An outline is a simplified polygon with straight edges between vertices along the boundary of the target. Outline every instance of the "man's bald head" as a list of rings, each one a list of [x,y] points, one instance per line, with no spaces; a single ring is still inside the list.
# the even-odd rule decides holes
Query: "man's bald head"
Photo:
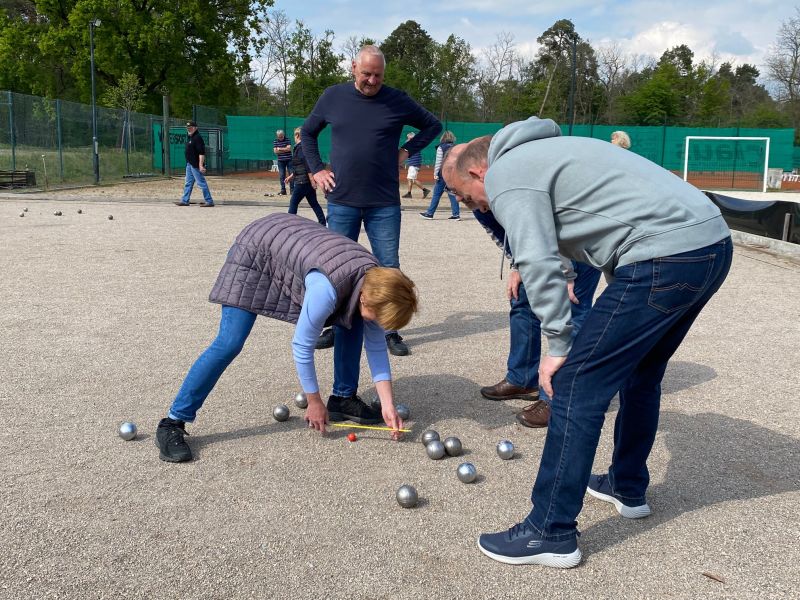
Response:
[[[441,174],[449,189],[454,182],[455,172],[457,162],[459,157],[468,144],[463,143],[452,146],[446,155],[441,168]]]

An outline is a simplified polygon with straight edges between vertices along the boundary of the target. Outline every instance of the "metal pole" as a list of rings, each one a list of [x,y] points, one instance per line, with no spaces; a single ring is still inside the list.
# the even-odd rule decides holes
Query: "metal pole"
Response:
[[[60,181],[63,182],[64,176],[62,133],[61,104],[61,99],[55,99],[56,109],[57,131],[58,154],[59,158],[59,173]]]
[[[569,124],[569,135],[571,136],[573,132],[574,118],[574,99],[576,80],[576,73],[577,69],[576,60],[576,40],[572,39],[572,69],[570,87],[568,102]]]
[[[792,213],[785,213],[784,221],[781,240],[788,242],[791,228],[792,218]]]
[[[9,121],[10,140],[11,152],[11,170],[16,171],[16,153],[15,151],[16,141],[13,112],[13,92],[8,91]]]
[[[94,181],[97,185],[100,179],[99,164],[99,157],[97,131],[97,118],[96,97],[95,74],[94,47],[94,36],[95,20],[89,22],[90,30],[90,52],[91,74],[91,95],[93,150],[93,163]]]
[[[163,162],[164,168],[164,172],[167,177],[171,177],[170,151],[169,128],[169,97],[166,95],[162,97],[163,124],[162,133],[162,147],[164,154]]]
[[[125,120],[124,124],[123,133],[125,145],[126,159],[126,174],[130,175],[129,155],[130,151],[130,112],[126,109],[124,112],[125,116]]]

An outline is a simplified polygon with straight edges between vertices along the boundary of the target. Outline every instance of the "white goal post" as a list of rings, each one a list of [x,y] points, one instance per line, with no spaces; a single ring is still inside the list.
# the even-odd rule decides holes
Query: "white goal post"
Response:
[[[689,171],[690,145],[693,140],[718,141],[746,142],[749,141],[760,141],[765,142],[765,148],[762,180],[763,182],[761,191],[766,193],[767,189],[768,167],[769,163],[770,137],[736,137],[714,136],[686,136],[685,140],[683,177],[684,181],[688,181],[689,175]]]

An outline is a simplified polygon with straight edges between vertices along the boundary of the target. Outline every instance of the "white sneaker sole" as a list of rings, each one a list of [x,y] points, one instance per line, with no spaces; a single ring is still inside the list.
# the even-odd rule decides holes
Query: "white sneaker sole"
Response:
[[[619,500],[612,496],[595,491],[587,486],[587,492],[592,496],[600,500],[613,504],[620,515],[629,519],[638,519],[646,517],[651,514],[651,508],[646,504],[635,507],[630,507],[625,505]]]
[[[579,548],[568,554],[564,554],[544,553],[531,556],[515,557],[511,557],[495,554],[483,548],[478,539],[478,546],[481,552],[487,556],[499,562],[512,565],[535,564],[562,569],[575,567],[580,563],[582,556]]]

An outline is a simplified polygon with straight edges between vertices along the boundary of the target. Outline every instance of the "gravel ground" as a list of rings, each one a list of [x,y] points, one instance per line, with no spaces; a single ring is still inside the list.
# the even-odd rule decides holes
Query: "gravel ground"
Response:
[[[273,405],[290,402],[298,388],[290,353],[291,326],[261,318],[242,353],[220,381],[190,432],[197,460],[179,466],[158,460],[154,431],[192,362],[215,335],[220,308],[205,301],[231,241],[244,225],[272,211],[285,210],[286,199],[273,196],[276,184],[244,179],[210,179],[219,207],[213,210],[178,209],[167,201],[179,197],[182,181],[167,180],[53,193],[0,195],[1,277],[0,336],[0,598],[77,598],[798,598],[800,470],[799,343],[800,262],[738,245],[730,278],[701,316],[666,372],[660,432],[650,461],[652,517],[634,523],[621,519],[610,505],[588,498],[579,519],[584,562],[573,570],[505,566],[485,558],[475,546],[478,533],[506,528],[525,515],[546,432],[520,428],[512,417],[525,401],[487,402],[477,390],[502,378],[508,344],[507,307],[498,274],[499,252],[473,220],[446,221],[447,208],[432,222],[419,219],[420,198],[406,206],[400,262],[419,287],[423,310],[404,333],[413,354],[392,360],[397,400],[411,405],[413,433],[404,442],[391,442],[380,432],[362,432],[354,444],[338,429],[323,437],[304,428],[299,408],[285,424],[271,419]],[[417,437],[428,427],[460,438],[481,476],[476,484],[462,485],[454,474],[460,458],[429,461]],[[422,499],[417,509],[401,510],[393,496],[401,483],[415,484]],[[596,470],[604,470],[610,459],[614,403],[596,457]],[[318,352],[318,373],[324,391],[333,378],[331,350]],[[500,461],[493,447],[502,438],[512,439],[519,452],[514,461]],[[139,438],[127,443],[115,434],[119,422],[136,421]],[[366,368],[362,372],[362,396],[374,397]]]

